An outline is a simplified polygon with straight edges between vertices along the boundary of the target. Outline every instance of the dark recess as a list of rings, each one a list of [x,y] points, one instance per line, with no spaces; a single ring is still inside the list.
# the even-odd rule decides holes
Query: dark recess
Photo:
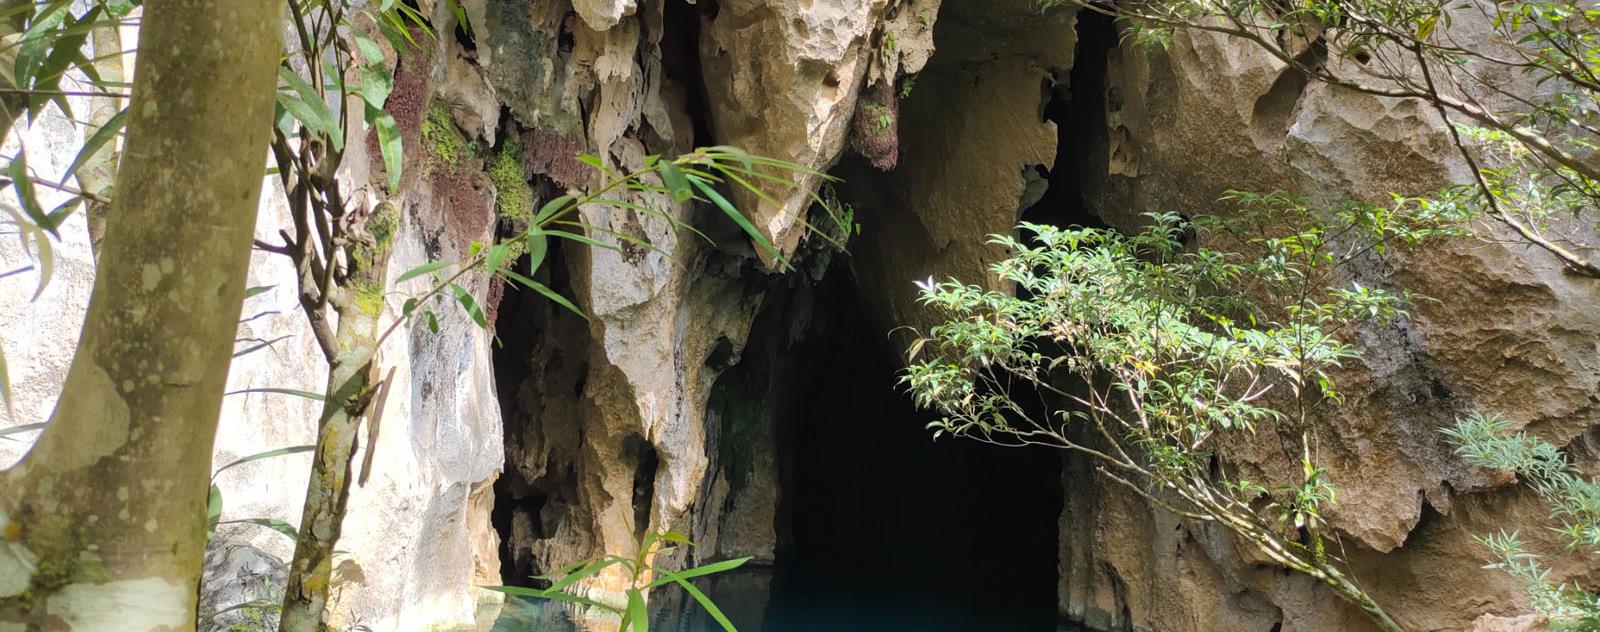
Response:
[[[1078,13],[1078,46],[1066,85],[1046,85],[1043,118],[1055,124],[1057,129],[1057,153],[1054,167],[1036,166],[1043,174],[1049,186],[1042,198],[1023,212],[1021,221],[1059,226],[1105,227],[1086,198],[1084,184],[1091,178],[1103,181],[1107,176],[1106,58],[1118,41],[1113,18],[1090,11]]]
[[[933,417],[918,411],[897,383],[898,356],[889,349],[884,333],[869,323],[857,292],[842,266],[835,266],[823,282],[816,312],[821,320],[802,345],[816,345],[816,356],[794,387],[806,395],[780,421],[778,442],[784,506],[773,598],[763,632],[916,630],[927,631],[1056,630],[1057,523],[1061,505],[1059,453],[1047,449],[1027,450],[996,448],[973,441],[945,438],[935,443],[925,426]]]
[[[533,577],[548,571],[535,565],[530,548],[534,540],[552,537],[545,525],[573,500],[576,454],[551,455],[542,476],[529,481],[517,463],[559,425],[577,423],[571,418],[583,393],[586,368],[587,327],[582,320],[537,293],[507,283],[497,311],[493,360],[498,400],[501,405],[507,463],[503,474],[495,481],[491,524],[499,536],[502,580],[508,586],[531,586]],[[533,278],[570,297],[572,290],[566,271],[565,243],[553,239],[547,260]],[[518,271],[527,275],[527,257],[517,263]],[[527,530],[519,534],[514,525],[520,517]],[[543,418],[553,409],[559,418]],[[552,406],[549,402],[563,402],[565,406]]]

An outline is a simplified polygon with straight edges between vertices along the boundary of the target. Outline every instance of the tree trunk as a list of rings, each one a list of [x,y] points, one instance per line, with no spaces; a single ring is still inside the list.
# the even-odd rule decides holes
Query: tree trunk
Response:
[[[378,328],[385,277],[398,215],[394,205],[385,202],[348,238],[346,276],[334,286],[332,304],[338,313],[337,354],[331,363],[317,445],[294,556],[290,568],[280,619],[280,632],[316,632],[321,629],[330,590],[333,551],[340,536],[348,504],[353,462],[361,417],[374,414],[370,409],[376,387],[376,360]]]
[[[97,276],[79,344],[54,416],[34,448],[18,465],[0,475],[0,628],[96,630],[136,632],[192,629],[205,539],[205,503],[213,442],[243,294],[272,115],[279,49],[279,3],[275,0],[146,0],[125,153],[128,167],[118,174]]]

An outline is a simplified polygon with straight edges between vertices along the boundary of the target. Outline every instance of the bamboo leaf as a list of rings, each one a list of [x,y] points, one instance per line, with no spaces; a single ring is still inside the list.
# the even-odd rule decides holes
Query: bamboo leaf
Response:
[[[359,50],[368,64],[373,65],[383,64],[384,60],[384,56],[382,51],[376,41],[362,34],[355,34],[353,37]]]
[[[209,541],[214,535],[218,524],[222,510],[223,501],[220,489],[214,482],[209,487],[207,506],[207,540]]]
[[[499,270],[502,264],[509,253],[509,248],[503,244],[495,244],[489,248],[485,256],[486,269],[492,273]]]
[[[648,632],[649,625],[646,605],[641,592],[637,589],[628,589],[627,594],[627,609],[620,629],[625,632]]]
[[[220,522],[217,524],[251,524],[266,527],[284,535],[294,541],[298,541],[298,530],[292,525],[282,520],[271,518],[248,518],[246,519],[229,520]]]
[[[212,475],[213,480],[223,472],[233,467],[260,460],[293,454],[311,452],[316,449],[316,445],[300,445],[272,450],[251,455],[241,458],[218,469]]]
[[[450,284],[454,297],[462,306],[477,325],[483,328],[487,328],[486,317],[471,294],[464,288],[458,284]]]
[[[10,439],[9,435],[20,434],[35,431],[42,431],[47,426],[47,422],[25,424],[3,428],[0,428],[0,438],[6,438],[13,441],[16,439]],[[9,403],[9,393],[7,399]]]
[[[40,265],[40,280],[35,292],[30,300],[37,300],[45,290],[53,276],[54,266],[54,248],[49,238],[41,236],[34,241],[37,247]]]
[[[561,238],[585,244],[594,247],[612,251],[621,251],[618,247],[594,239],[587,236],[566,231],[556,230],[548,230],[543,232],[547,235]]]
[[[376,131],[387,175],[388,184],[391,191],[397,190],[403,171],[403,140],[397,122],[389,112],[372,109],[369,104],[367,114]]]
[[[284,335],[270,340],[263,341],[255,345],[239,351],[235,352],[232,357],[237,358],[269,347],[278,342],[293,337],[290,335]]]
[[[343,148],[343,136],[338,123],[329,105],[323,98],[320,92],[288,67],[280,67],[280,78],[293,92],[278,91],[278,102],[299,121],[312,131],[325,136],[336,151]]]
[[[680,204],[693,198],[693,192],[689,180],[674,162],[662,160],[659,164],[659,171],[664,184],[674,200]]]
[[[528,252],[530,263],[529,271],[537,271],[542,264],[548,254],[549,240],[548,235],[536,228],[528,232],[527,241]]]
[[[401,275],[395,282],[396,285],[418,277],[420,277],[457,264],[452,261],[430,261],[409,270]]]
[[[542,226],[552,217],[558,212],[575,200],[571,195],[562,195],[548,201],[539,211],[535,216],[532,222],[535,226]]]
[[[71,3],[67,0],[56,0],[43,6],[37,15],[33,18],[18,45],[13,71],[14,85],[23,88],[29,88],[34,86],[36,78],[35,74],[58,38],[57,34],[51,32],[63,23],[68,16]]]
[[[509,278],[539,293],[554,302],[588,321],[588,316],[567,298],[543,284],[510,270],[502,272]]]
[[[247,299],[260,295],[275,288],[275,285],[269,285],[267,286],[257,286],[248,288],[244,294],[244,298]]]
[[[698,189],[742,229],[771,254],[779,264],[786,267],[788,263],[780,251],[772,244],[760,230],[756,227],[725,198],[707,184],[697,180],[690,181]]]
[[[224,396],[229,396],[238,394],[255,393],[280,394],[296,396],[317,401],[324,401],[326,397],[322,394],[309,391],[292,389],[265,387],[263,388],[249,388],[226,392]]]
[[[658,587],[679,579],[689,579],[726,572],[740,567],[749,561],[751,557],[744,557],[704,565],[697,567],[671,573],[664,571],[659,571],[663,576],[649,584],[649,588]]]
[[[50,220],[37,199],[36,190],[27,165],[26,151],[20,148],[17,154],[8,167],[8,174],[13,181],[16,196],[21,207],[30,219],[40,227],[48,231],[54,236],[59,237],[54,227],[49,224]]]
[[[682,576],[663,571],[667,575],[686,592],[699,603],[702,608],[727,632],[738,632],[732,623],[714,602],[695,586],[684,580]]]

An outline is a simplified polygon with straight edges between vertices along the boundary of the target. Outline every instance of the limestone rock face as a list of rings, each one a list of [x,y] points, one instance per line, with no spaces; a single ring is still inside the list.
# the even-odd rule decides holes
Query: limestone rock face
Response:
[[[875,35],[889,0],[818,0],[810,3],[784,0],[733,0],[719,3],[716,15],[708,19],[702,32],[700,51],[713,126],[720,143],[738,146],[752,153],[790,161],[815,169],[827,169],[839,155],[869,67],[876,63],[884,38]],[[771,188],[776,205],[742,191],[733,198],[750,211],[754,221],[784,253],[793,253],[806,229],[801,221],[811,202],[806,191],[787,191]],[[811,188],[821,183],[815,176],[803,180]]]
[[[861,237],[852,244],[851,269],[863,286],[875,318],[886,331],[900,325],[930,326],[916,305],[916,282],[931,275],[987,280],[989,265],[1004,256],[1004,251],[975,237],[1010,232],[1020,217],[1032,182],[1056,163],[1058,127],[1043,116],[1047,92],[1067,89],[1067,74],[1073,64],[1076,40],[1074,15],[1069,10],[1040,13],[1032,0],[1011,0],[1000,2],[949,2],[939,21],[938,53],[918,76],[900,111],[899,132],[902,157],[896,170],[884,174],[852,159],[839,168],[841,197],[860,207]]]
[[[1322,458],[1340,492],[1331,516],[1354,563],[1356,576],[1404,625],[1466,630],[1492,599],[1498,613],[1516,609],[1518,590],[1504,574],[1481,569],[1483,554],[1470,538],[1509,525],[1540,525],[1541,510],[1514,487],[1487,496],[1466,492],[1506,487],[1509,481],[1488,480],[1453,457],[1438,431],[1472,408],[1499,412],[1560,445],[1568,445],[1600,421],[1596,352],[1600,303],[1593,281],[1564,274],[1555,260],[1520,244],[1502,227],[1487,226],[1494,239],[1444,241],[1365,264],[1355,274],[1360,282],[1412,290],[1437,300],[1420,302],[1395,327],[1362,332],[1363,358],[1341,385],[1348,403],[1316,428]],[[1084,175],[1089,206],[1113,226],[1130,227],[1144,211],[1215,212],[1224,189],[1285,190],[1325,202],[1350,198],[1380,202],[1390,191],[1421,195],[1469,177],[1432,110],[1417,102],[1384,100],[1304,81],[1248,44],[1209,34],[1181,36],[1163,55],[1113,50],[1103,59],[1080,59],[1079,64],[1106,64],[1105,126],[1084,140],[1099,170]],[[1365,629],[1369,625],[1301,578],[1274,578],[1255,570],[1260,562],[1202,528],[1149,529],[1144,537],[1130,537],[1106,525],[1162,518],[1142,506],[1085,502],[1070,503],[1065,515],[1063,557],[1083,572],[1064,578],[1063,606],[1074,616],[1142,629],[1211,630],[1223,620],[1283,621],[1291,629]],[[1270,465],[1273,448],[1263,441],[1231,455],[1253,480],[1287,480],[1292,474]],[[1179,602],[1219,604],[1205,617],[1166,616]],[[1113,584],[1126,587],[1114,599],[1107,591]],[[1223,577],[1191,584],[1182,577]],[[1471,33],[1470,19],[1452,27]]]

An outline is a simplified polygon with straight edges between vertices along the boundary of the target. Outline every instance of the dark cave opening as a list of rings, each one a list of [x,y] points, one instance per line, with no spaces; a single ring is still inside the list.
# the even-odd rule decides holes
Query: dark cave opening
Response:
[[[1076,16],[1078,41],[1072,69],[1066,75],[1066,81],[1052,80],[1043,89],[1041,118],[1056,124],[1057,150],[1055,164],[1049,168],[1039,164],[1033,168],[1048,185],[1042,196],[1021,213],[1021,221],[1059,226],[1107,227],[1093,209],[1085,190],[1088,178],[1107,178],[1107,55],[1117,44],[1117,29],[1111,17],[1092,11],[1083,11]]]
[[[497,303],[491,305],[496,339],[493,356],[497,394],[501,407],[506,460],[505,470],[495,483],[491,523],[498,537],[502,579],[505,585],[528,586],[535,576],[550,570],[539,567],[531,548],[536,541],[552,538],[556,519],[575,499],[577,454],[561,453],[560,447],[571,440],[563,437],[581,435],[576,410],[584,391],[588,367],[588,328],[583,319],[533,291],[523,291],[520,285],[506,284]],[[573,289],[567,275],[566,244],[553,239],[546,262],[530,276],[565,296]],[[517,271],[528,275],[528,258],[517,262]],[[654,450],[640,450],[639,456],[654,460]]]
[[[798,373],[794,387],[805,395],[779,417],[777,442],[781,474],[780,536],[773,592],[763,631],[860,630],[1054,630],[1056,624],[1057,524],[1061,505],[1060,458],[1055,451],[1008,449],[948,438],[935,442],[925,427],[933,416],[918,410],[896,382],[900,364],[883,332],[869,321],[844,266],[835,266],[818,291],[817,322],[804,345],[817,345],[809,366]]]

